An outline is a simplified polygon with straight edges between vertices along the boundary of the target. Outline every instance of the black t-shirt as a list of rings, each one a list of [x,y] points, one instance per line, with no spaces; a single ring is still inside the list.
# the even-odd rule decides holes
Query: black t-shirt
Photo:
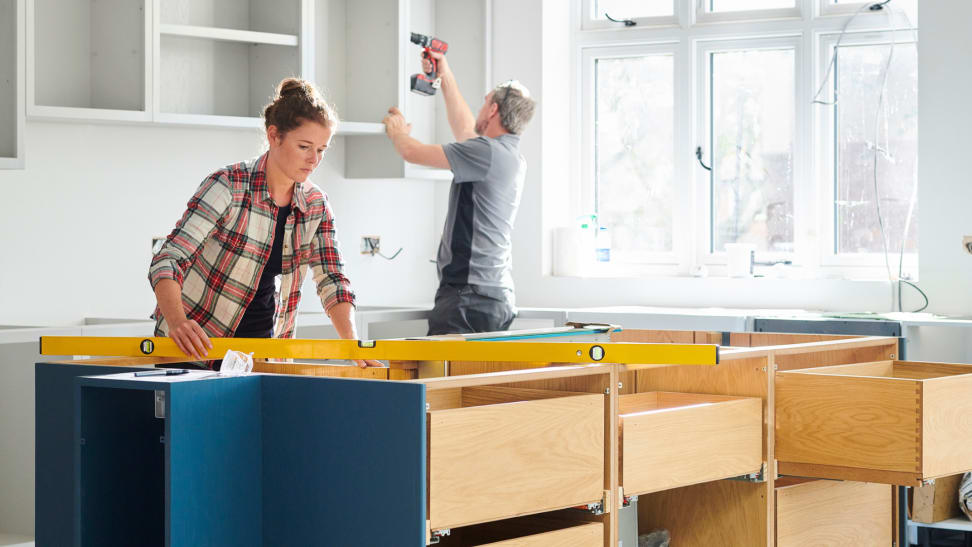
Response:
[[[270,255],[262,273],[255,296],[245,311],[233,337],[248,338],[272,338],[273,325],[275,310],[275,278],[282,272],[282,251],[286,221],[291,211],[291,205],[279,207],[275,228],[275,232]]]

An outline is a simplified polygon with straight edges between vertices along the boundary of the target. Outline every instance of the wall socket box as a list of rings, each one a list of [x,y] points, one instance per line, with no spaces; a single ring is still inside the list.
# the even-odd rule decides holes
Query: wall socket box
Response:
[[[374,255],[380,251],[380,236],[376,235],[366,235],[361,237],[361,243],[360,250],[361,254]]]

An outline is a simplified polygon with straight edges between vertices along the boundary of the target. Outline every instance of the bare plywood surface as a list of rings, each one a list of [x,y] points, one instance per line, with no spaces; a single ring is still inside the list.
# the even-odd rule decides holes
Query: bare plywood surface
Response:
[[[767,545],[767,517],[769,513],[766,484],[735,481],[716,481],[639,496],[638,505],[639,531],[646,532],[658,529],[667,529],[671,535],[671,545],[681,547],[758,547]]]
[[[647,393],[621,397],[622,413],[620,418],[621,468],[621,484],[626,495],[646,493],[756,472],[760,469],[762,462],[762,402],[758,399],[671,393]],[[644,400],[643,404],[632,404],[639,400]]]
[[[892,543],[892,490],[888,485],[835,481],[815,481],[806,483],[776,488],[777,547],[803,547],[814,545],[857,547],[876,546],[886,547]]]
[[[604,395],[575,395],[551,399],[437,411],[429,413],[429,517],[432,529],[448,528],[567,507],[600,500],[603,496],[604,474]]]
[[[963,472],[972,469],[972,375],[962,375],[925,380],[921,382],[922,392],[922,474],[926,477],[935,477]]]
[[[822,375],[784,372],[776,376],[776,457],[779,461],[904,472],[918,472],[920,465],[920,396],[917,382],[882,378]]]

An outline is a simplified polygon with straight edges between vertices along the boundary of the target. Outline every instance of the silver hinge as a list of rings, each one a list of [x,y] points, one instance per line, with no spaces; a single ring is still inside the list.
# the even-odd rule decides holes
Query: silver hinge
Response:
[[[166,417],[165,412],[165,390],[154,390],[154,412],[155,418],[163,419]]]
[[[638,499],[638,495],[633,495],[635,496],[623,496],[622,501],[622,507],[628,507],[630,506],[632,502],[636,502]]]
[[[754,482],[754,483],[766,481],[766,464],[764,461],[760,468],[758,472],[732,477],[730,477],[729,480],[733,480],[747,482]]]
[[[440,529],[442,530],[431,531],[430,537],[429,544],[438,544],[443,537],[451,535],[451,529]]]
[[[922,479],[921,482],[922,486],[925,486],[934,485],[936,481],[935,479]]]
[[[604,500],[602,499],[601,501],[589,503],[586,506],[589,512],[595,515],[604,515]]]

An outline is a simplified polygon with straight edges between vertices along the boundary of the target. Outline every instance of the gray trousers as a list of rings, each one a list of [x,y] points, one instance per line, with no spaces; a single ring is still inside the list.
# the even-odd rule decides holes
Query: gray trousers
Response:
[[[513,292],[509,289],[477,285],[457,285],[443,284],[438,289],[435,298],[435,304],[429,318],[429,335],[487,332],[507,330],[515,317],[515,308],[513,302]]]

